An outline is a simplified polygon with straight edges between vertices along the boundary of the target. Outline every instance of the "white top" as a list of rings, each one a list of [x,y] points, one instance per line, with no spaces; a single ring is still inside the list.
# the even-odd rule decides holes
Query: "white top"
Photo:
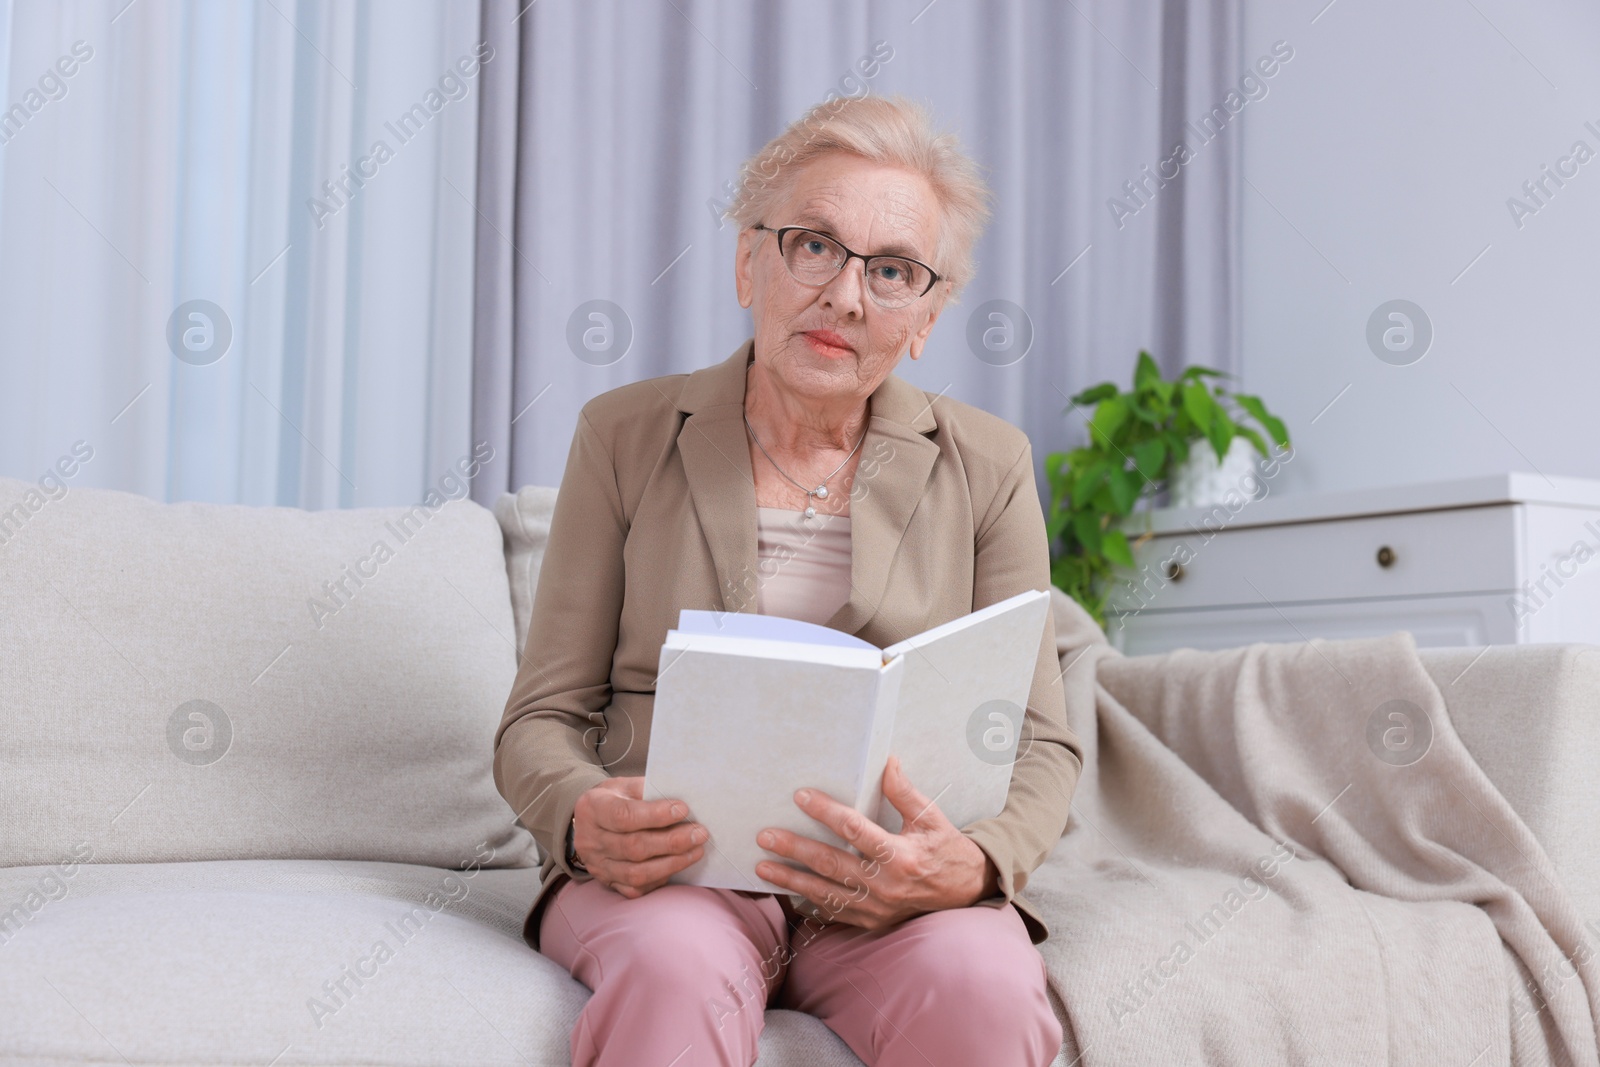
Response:
[[[802,511],[757,506],[758,549],[756,612],[825,625],[850,596],[852,547],[850,517],[819,513],[806,520]]]

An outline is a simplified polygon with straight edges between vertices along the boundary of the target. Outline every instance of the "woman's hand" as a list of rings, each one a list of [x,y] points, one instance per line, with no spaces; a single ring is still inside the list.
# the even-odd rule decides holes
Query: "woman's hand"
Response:
[[[626,898],[637,898],[664,885],[673,874],[701,860],[708,833],[700,823],[686,822],[687,806],[680,800],[665,799],[652,801],[643,800],[644,777],[613,777],[580,795],[574,811],[574,849],[591,876]]]
[[[806,898],[819,907],[823,918],[876,931],[925,912],[968,906],[998,893],[998,874],[988,856],[906,778],[897,757],[891,757],[883,775],[883,793],[903,817],[902,833],[894,835],[852,809],[817,790],[799,790],[796,804],[863,854],[859,856],[783,829],[767,828],[758,835],[758,846],[802,863],[811,870],[804,872],[772,860],[757,864],[757,875]]]

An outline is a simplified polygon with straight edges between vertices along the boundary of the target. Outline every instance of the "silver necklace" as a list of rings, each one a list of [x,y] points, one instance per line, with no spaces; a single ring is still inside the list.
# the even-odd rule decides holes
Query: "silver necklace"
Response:
[[[864,429],[856,444],[843,462],[821,481],[816,488],[810,489],[787,474],[775,461],[763,446],[745,414],[744,419],[748,431],[762,453],[783,477],[804,491],[807,496],[808,503],[803,513],[804,518],[809,519],[815,517],[815,509],[810,503],[810,498],[824,499],[828,497],[827,482],[843,468],[855,454],[864,440],[866,429]]]

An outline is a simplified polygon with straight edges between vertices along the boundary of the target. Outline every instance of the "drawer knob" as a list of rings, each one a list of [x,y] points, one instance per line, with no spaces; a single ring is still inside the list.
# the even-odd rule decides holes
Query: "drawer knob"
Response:
[[[1166,579],[1171,582],[1177,582],[1181,581],[1185,573],[1183,566],[1175,560],[1168,560],[1163,567],[1163,574]]]
[[[1376,559],[1379,566],[1383,568],[1388,568],[1392,566],[1396,559],[1396,555],[1394,551],[1390,546],[1384,545],[1379,548],[1376,555]]]

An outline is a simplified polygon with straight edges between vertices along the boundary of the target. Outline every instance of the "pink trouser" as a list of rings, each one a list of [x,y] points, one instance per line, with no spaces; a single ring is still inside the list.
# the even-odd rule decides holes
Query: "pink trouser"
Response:
[[[748,1067],[756,1061],[766,1007],[803,1011],[819,1017],[870,1067],[1047,1067],[1060,1050],[1063,1033],[1047,999],[1045,966],[1014,906],[980,906],[926,913],[879,932],[797,917],[778,896],[672,884],[631,900],[592,880],[564,882],[540,919],[540,951],[593,991],[570,1036],[573,1067]]]

